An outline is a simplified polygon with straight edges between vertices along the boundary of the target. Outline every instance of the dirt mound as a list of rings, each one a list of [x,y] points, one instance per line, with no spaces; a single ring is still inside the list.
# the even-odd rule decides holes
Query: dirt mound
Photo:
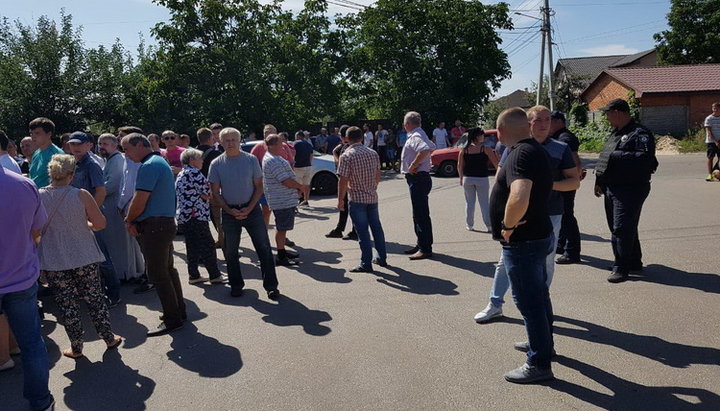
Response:
[[[670,136],[662,136],[657,140],[656,147],[656,154],[661,155],[670,155],[679,154],[680,152],[678,144],[678,140]]]

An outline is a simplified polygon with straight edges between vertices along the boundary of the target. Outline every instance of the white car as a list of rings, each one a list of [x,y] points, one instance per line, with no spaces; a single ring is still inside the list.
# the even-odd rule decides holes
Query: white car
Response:
[[[338,179],[336,172],[336,168],[333,156],[329,154],[323,154],[314,150],[314,157],[312,163],[311,189],[315,194],[322,195],[333,195],[337,193]],[[241,145],[241,149],[249,154],[254,146],[262,142],[260,139],[246,142]]]

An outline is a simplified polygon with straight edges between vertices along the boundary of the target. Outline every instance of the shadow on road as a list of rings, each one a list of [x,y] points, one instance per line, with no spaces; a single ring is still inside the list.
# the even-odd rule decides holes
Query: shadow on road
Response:
[[[665,365],[677,368],[686,368],[694,364],[701,364],[720,365],[720,349],[708,347],[693,346],[670,342],[654,336],[635,334],[611,329],[604,326],[576,319],[555,315],[554,333],[594,343],[612,346],[643,357],[660,362]],[[574,328],[559,326],[558,323],[566,323]]]
[[[310,309],[298,301],[282,293],[277,303],[261,300],[257,291],[252,289],[245,289],[241,297],[231,297],[227,287],[208,287],[204,289],[204,295],[209,299],[224,304],[242,307],[249,307],[264,315],[263,321],[280,327],[293,326],[301,326],[307,335],[322,336],[331,333],[331,328],[321,323],[332,321],[330,314],[324,311]]]
[[[238,372],[243,366],[240,351],[235,347],[223,344],[216,339],[200,333],[195,325],[187,321],[185,327],[178,332],[171,334],[173,340],[171,344],[172,350],[167,353],[168,359],[185,369],[197,373],[200,377],[213,378],[225,378]]]
[[[720,409],[720,396],[712,392],[698,388],[659,386],[646,386],[626,380],[596,367],[578,360],[558,355],[554,361],[564,366],[575,370],[610,390],[612,394],[601,393],[568,381],[556,380],[543,384],[553,389],[571,395],[580,400],[593,405],[602,409],[621,410],[651,410]]]
[[[680,270],[660,264],[651,264],[646,266],[644,271],[635,275],[630,275],[630,281],[640,281],[678,287],[690,288],[709,293],[720,294],[720,276],[716,274],[706,273],[693,273]]]
[[[374,272],[374,276],[382,277],[376,281],[401,291],[425,295],[458,295],[457,285],[450,281],[438,278],[413,273],[399,267],[387,266],[389,267],[379,268]],[[393,274],[381,272],[377,270],[387,270],[392,272]]]
[[[348,283],[353,280],[345,276],[347,270],[327,266],[327,264],[337,265],[341,262],[340,257],[344,256],[341,253],[333,251],[321,251],[297,246],[293,247],[300,255],[300,264],[297,266],[286,267],[293,271],[296,271],[309,277],[321,282]],[[316,264],[319,262],[325,264]]]
[[[146,409],[145,401],[151,396],[154,391],[156,384],[153,380],[140,374],[138,370],[135,370],[124,364],[119,350],[107,350],[103,356],[102,361],[92,362],[86,357],[76,360],[76,366],[74,370],[63,375],[70,380],[70,385],[64,389],[64,402],[69,409],[76,410],[89,410],[87,411],[114,409],[142,410]]]

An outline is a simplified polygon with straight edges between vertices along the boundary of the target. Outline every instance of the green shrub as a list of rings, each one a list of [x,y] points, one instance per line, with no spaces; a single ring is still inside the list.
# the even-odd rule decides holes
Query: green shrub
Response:
[[[569,126],[570,130],[577,136],[580,142],[580,151],[585,152],[591,152],[596,153],[601,152],[610,133],[611,129],[607,123],[602,121],[591,122],[584,126]]]
[[[705,130],[701,128],[702,129],[689,130],[685,136],[678,140],[678,146],[681,153],[702,152],[706,151],[707,147],[705,140]]]

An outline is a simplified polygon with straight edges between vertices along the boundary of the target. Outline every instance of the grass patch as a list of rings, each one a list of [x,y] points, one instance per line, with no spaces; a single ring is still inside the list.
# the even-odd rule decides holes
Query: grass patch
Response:
[[[687,134],[683,137],[678,140],[678,147],[681,153],[705,152],[707,150],[707,146],[705,142],[705,129],[698,129],[696,130],[689,130]]]
[[[578,138],[580,142],[580,152],[586,152],[597,153],[601,152],[605,144],[607,138],[611,132],[611,128],[604,122],[591,122],[584,126],[570,126],[569,128]]]

